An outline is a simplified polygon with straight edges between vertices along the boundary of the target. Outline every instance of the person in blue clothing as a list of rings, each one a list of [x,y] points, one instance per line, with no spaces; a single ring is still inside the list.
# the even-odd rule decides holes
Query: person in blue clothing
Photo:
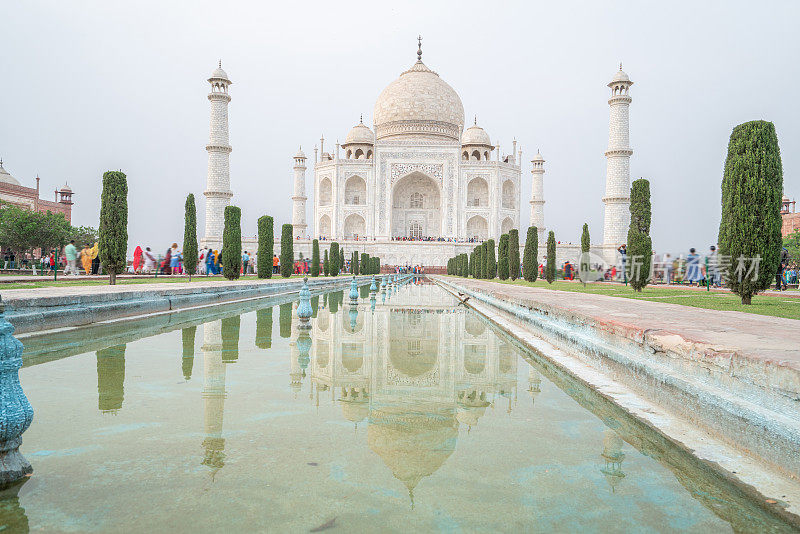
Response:
[[[206,262],[207,274],[212,275],[218,274],[217,273],[214,251],[209,247],[206,258]]]
[[[700,255],[696,253],[695,248],[690,248],[690,252],[687,258],[687,274],[686,278],[690,285],[694,285],[695,282],[699,284],[703,277],[701,270],[700,259]]]
[[[250,257],[249,256],[247,251],[245,250],[242,255],[242,274],[246,275],[247,273],[248,275],[248,265]]]

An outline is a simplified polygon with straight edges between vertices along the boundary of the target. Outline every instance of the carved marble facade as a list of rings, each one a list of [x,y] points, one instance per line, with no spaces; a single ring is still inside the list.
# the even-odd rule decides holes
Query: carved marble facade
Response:
[[[328,241],[369,243],[370,254],[381,256],[386,264],[416,262],[431,266],[443,266],[452,254],[453,242],[467,243],[471,240],[495,239],[512,228],[519,228],[521,157],[515,146],[512,154],[501,156],[498,148],[492,145],[486,132],[475,123],[465,130],[463,105],[456,92],[422,62],[420,51],[418,61],[382,92],[375,105],[373,130],[360,122],[351,130],[343,144],[330,153],[325,151],[324,138],[314,156],[313,209],[308,237]],[[408,239],[418,244],[413,258],[408,255]],[[433,251],[447,242],[449,250]]]

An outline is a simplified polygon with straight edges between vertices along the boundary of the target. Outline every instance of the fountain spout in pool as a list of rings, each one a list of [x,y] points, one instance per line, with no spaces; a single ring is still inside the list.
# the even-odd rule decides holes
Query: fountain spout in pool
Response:
[[[14,328],[6,319],[4,314],[5,306],[0,299],[0,489],[9,485],[31,474],[33,470],[31,465],[19,451],[19,447],[22,441],[21,436],[29,427],[33,419],[34,412],[20,384],[18,372],[22,365],[23,344],[13,336]]]

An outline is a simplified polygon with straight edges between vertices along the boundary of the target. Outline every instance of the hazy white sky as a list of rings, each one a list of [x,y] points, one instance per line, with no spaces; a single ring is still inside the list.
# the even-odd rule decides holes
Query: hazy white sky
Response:
[[[45,198],[66,181],[75,190],[74,223],[97,226],[102,172],[122,168],[129,180],[129,244],[165,249],[173,241],[182,242],[184,199],[191,191],[198,199],[198,228],[203,228],[209,110],[207,79],[220,57],[232,81],[230,113],[232,202],[243,209],[243,233],[255,236],[258,216],[272,214],[278,225],[289,221],[293,155],[301,143],[310,158],[323,133],[328,147],[345,136],[361,114],[371,126],[374,101],[382,89],[416,60],[416,34],[423,34],[424,61],[461,94],[467,118],[477,114],[479,123],[508,153],[514,136],[523,148],[522,226],[528,226],[531,158],[538,147],[545,158],[545,221],[560,240],[578,242],[582,223],[588,221],[593,240],[601,240],[608,119],[608,83],[621,61],[633,81],[631,114],[632,176],[651,180],[654,248],[681,253],[691,246],[704,250],[715,241],[718,228],[721,175],[731,128],[746,120],[763,119],[775,122],[782,151],[785,191],[792,198],[799,197],[800,135],[798,1],[615,2],[334,2],[136,1],[5,1],[0,8],[3,89],[0,152],[7,170],[32,188],[39,173]],[[311,192],[313,174],[309,168],[306,187]]]

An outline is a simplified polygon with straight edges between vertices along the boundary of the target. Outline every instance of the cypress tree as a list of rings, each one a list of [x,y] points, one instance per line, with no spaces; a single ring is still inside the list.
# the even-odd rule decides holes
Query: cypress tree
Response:
[[[372,260],[372,274],[379,275],[381,270],[380,262],[380,258],[378,257],[373,257]]]
[[[199,255],[197,237],[196,212],[195,199],[193,194],[188,194],[185,204],[185,225],[183,249],[183,261],[185,270],[191,281],[191,276],[196,273]]]
[[[475,252],[475,272],[474,277],[477,279],[483,279],[484,267],[483,253],[485,249],[483,244],[477,246]]]
[[[548,236],[547,245],[547,257],[545,269],[545,277],[548,283],[552,284],[555,279],[556,267],[556,244],[553,230],[550,231]]]
[[[280,265],[281,263],[281,276],[287,278],[291,276],[293,272],[294,255],[293,252],[293,224],[284,224],[282,227]]]
[[[311,277],[318,277],[320,273],[320,270],[319,266],[320,262],[319,241],[315,238],[312,243],[312,254]]]
[[[468,268],[469,276],[475,277],[476,254],[476,250],[475,248],[469,253]]]
[[[324,250],[323,268],[323,272],[324,276],[328,276],[330,275],[330,271],[329,258],[328,250]]]
[[[123,273],[127,263],[126,259],[128,235],[127,230],[128,215],[127,198],[127,179],[124,173],[117,171],[108,171],[104,173],[99,226],[99,257],[104,271],[110,274],[110,285],[115,285],[117,275]]]
[[[331,276],[338,276],[340,267],[339,256],[339,244],[336,242],[332,242],[330,246],[329,271]]]
[[[350,273],[354,275],[359,275],[359,257],[357,251],[353,251],[351,254],[351,264]]]
[[[502,280],[508,279],[509,275],[509,258],[508,254],[509,236],[508,234],[503,234],[500,238],[498,248],[498,277]]]
[[[649,182],[645,179],[639,179],[632,182],[630,198],[630,208],[631,219],[627,239],[627,258],[628,278],[634,290],[640,292],[647,284],[649,280],[652,255],[652,242],[649,234],[651,219],[651,207]]]
[[[532,282],[536,281],[538,274],[538,229],[534,226],[530,226],[527,231],[526,242],[523,257],[523,274],[526,281]]]
[[[486,243],[487,243],[487,257],[486,266],[487,272],[486,279],[494,279],[497,275],[497,265],[495,247],[495,243],[493,239],[489,239]]]
[[[722,197],[721,218],[718,241],[720,246],[719,255],[730,259],[730,266],[723,266],[722,274],[726,286],[741,297],[742,304],[749,305],[753,295],[770,287],[779,266],[782,245],[781,232],[782,219],[780,214],[783,185],[782,164],[776,131],[773,123],[765,121],[753,121],[738,125],[733,130],[730,138],[722,183]]]
[[[258,241],[257,270],[258,278],[272,278],[274,247],[273,217],[265,215],[258,219]]]
[[[241,231],[241,226],[240,222],[241,212],[240,208],[235,206],[226,206],[224,210],[224,222],[222,256],[222,261],[223,275],[230,280],[239,279],[242,262]]]
[[[588,227],[588,223],[584,223],[581,238],[581,255],[579,265],[579,276],[585,287],[585,285],[591,268],[589,255],[591,243],[590,242],[590,236]]]
[[[510,229],[508,236],[508,252],[509,274],[510,280],[515,280],[519,278],[520,263],[519,244],[519,235],[517,229]]]
[[[469,257],[467,253],[461,253],[461,265],[460,276],[465,277],[469,277]]]
[[[366,275],[372,274],[371,269],[370,256],[366,253],[362,253],[360,261],[361,270],[361,274],[368,274]]]
[[[339,272],[340,272],[345,269],[346,262],[345,261],[345,252],[342,246],[339,250]]]

